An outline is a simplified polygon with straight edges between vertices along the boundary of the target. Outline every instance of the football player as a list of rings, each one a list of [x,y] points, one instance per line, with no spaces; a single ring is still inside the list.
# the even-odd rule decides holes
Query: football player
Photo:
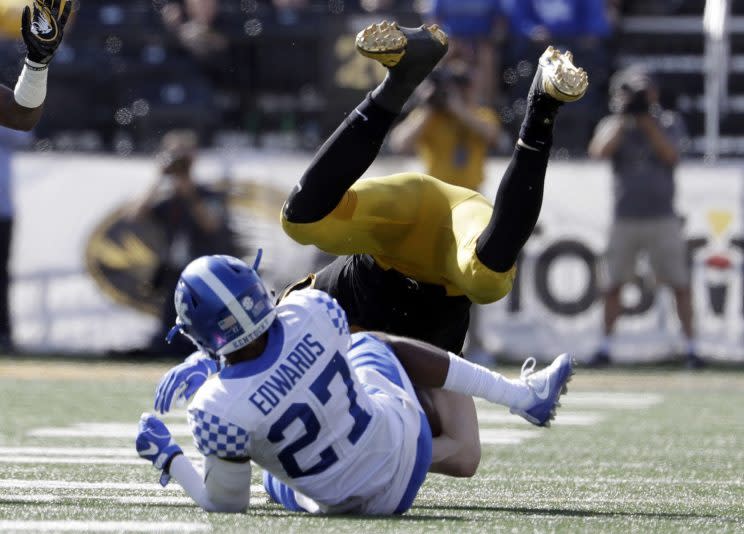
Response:
[[[358,52],[387,66],[387,77],[348,116],[318,152],[285,203],[281,217],[285,232],[301,244],[311,244],[340,258],[293,287],[316,287],[334,296],[346,311],[352,329],[376,330],[420,339],[457,354],[461,351],[468,328],[470,305],[496,302],[511,290],[517,256],[534,228],[539,216],[555,118],[560,106],[583,97],[588,85],[587,73],[573,65],[571,52],[561,53],[551,47],[539,58],[518,142],[493,204],[476,192],[416,172],[358,180],[377,156],[380,146],[414,89],[423,81],[447,51],[447,37],[436,25],[407,28],[385,22],[368,27],[356,36]],[[419,396],[431,410],[439,414],[442,439],[450,443],[434,461],[432,471],[470,477],[481,460],[477,421],[473,399],[435,390]]]
[[[468,327],[470,304],[496,301],[511,291],[516,257],[533,229],[539,214],[554,120],[560,105],[582,97],[588,85],[586,72],[573,66],[571,55],[549,48],[539,60],[517,146],[493,204],[472,190],[452,186],[426,175],[410,173],[356,181],[373,161],[387,133],[414,89],[431,71],[447,50],[447,36],[435,25],[412,29],[385,22],[368,27],[357,35],[357,50],[389,67],[387,77],[344,122],[317,153],[314,161],[291,193],[282,211],[282,222],[287,233],[301,243],[312,244],[331,253],[344,255],[317,273],[290,287],[284,294],[305,287],[315,287],[332,295],[346,312],[353,331],[374,330],[423,340],[453,353],[460,353]],[[431,471],[454,476],[473,476],[481,456],[476,409],[471,397],[440,389],[418,389],[419,398],[427,412],[436,439]],[[195,361],[187,360],[181,373],[172,377],[167,389],[186,399],[206,377],[205,365],[197,355]],[[520,381],[531,383],[531,367],[526,366]],[[538,426],[548,426],[550,415],[531,421]]]
[[[442,388],[504,404],[530,420],[548,418],[573,371],[569,356],[561,354],[552,365],[533,375],[532,382],[512,381],[427,343],[379,333],[350,333],[345,312],[329,294],[309,287],[292,292],[276,308],[255,268],[231,256],[205,256],[191,262],[182,273],[175,294],[177,321],[172,333],[181,332],[206,356],[223,359],[226,365],[215,377],[202,382],[188,408],[188,417],[196,448],[205,456],[203,474],[183,454],[165,425],[154,415],[142,414],[136,444],[138,454],[159,469],[163,486],[173,476],[198,505],[207,511],[242,512],[249,506],[252,460],[264,469],[264,485],[270,497],[290,510],[317,513],[401,514],[409,509],[429,470],[433,455],[432,431],[412,386]],[[194,373],[194,365],[180,365],[165,375],[158,392],[155,406],[167,409],[174,398],[173,384],[183,383],[183,372]]]
[[[47,89],[47,77],[49,65],[62,39],[72,6],[72,0],[34,0],[33,9],[28,6],[24,8],[21,23],[21,33],[27,49],[24,65],[13,91],[0,84],[0,125],[17,130],[31,130],[38,122],[41,116]]]

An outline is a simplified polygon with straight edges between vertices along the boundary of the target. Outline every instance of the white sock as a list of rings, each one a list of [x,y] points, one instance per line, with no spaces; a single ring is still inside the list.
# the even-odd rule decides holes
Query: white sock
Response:
[[[448,373],[442,389],[485,399],[493,403],[500,404],[512,408],[520,408],[531,399],[532,394],[530,389],[520,380],[508,379],[502,375],[479,365],[470,362],[450,352],[449,357],[450,359]]]

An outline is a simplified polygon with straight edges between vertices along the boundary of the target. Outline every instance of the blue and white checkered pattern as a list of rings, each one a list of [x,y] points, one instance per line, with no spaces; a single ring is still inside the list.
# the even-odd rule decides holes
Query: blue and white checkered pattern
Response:
[[[324,305],[327,313],[333,324],[338,330],[339,335],[349,335],[349,330],[348,323],[345,311],[340,307],[336,300],[326,293],[321,291],[316,291],[313,297],[315,301]]]
[[[187,413],[196,448],[204,455],[213,454],[220,458],[234,458],[248,456],[247,447],[250,437],[248,432],[236,425],[222,420],[218,417],[198,409],[192,409]]]

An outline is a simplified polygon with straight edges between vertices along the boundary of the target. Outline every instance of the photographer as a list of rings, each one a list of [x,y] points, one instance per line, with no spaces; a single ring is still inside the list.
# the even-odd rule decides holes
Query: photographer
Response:
[[[224,195],[193,181],[192,170],[197,148],[196,134],[189,131],[173,131],[166,134],[161,141],[161,149],[157,157],[160,165],[160,176],[133,208],[132,217],[139,221],[150,221],[162,235],[163,247],[161,251],[160,263],[150,283],[152,289],[166,295],[172,295],[181,271],[192,259],[207,254],[235,254],[233,234],[228,223],[228,215]],[[170,346],[165,343],[165,337],[175,320],[175,312],[171,298],[165,298],[160,315],[160,326],[152,337],[148,352],[189,354],[193,349],[188,342],[177,342]]]
[[[414,148],[425,166],[425,173],[449,183],[477,190],[485,178],[484,169],[489,148],[497,145],[500,134],[500,124],[494,111],[487,107],[478,105],[475,84],[466,64],[459,62],[454,62],[434,72],[421,88],[417,107],[390,133],[390,147],[397,152],[407,151]]]
[[[599,349],[590,362],[596,366],[610,363],[610,337],[621,311],[620,291],[624,283],[631,281],[635,273],[636,258],[642,250],[647,253],[656,278],[674,289],[677,312],[685,339],[687,364],[694,369],[702,365],[695,348],[689,274],[686,258],[686,247],[681,220],[674,212],[674,170],[680,158],[680,147],[686,132],[677,113],[662,110],[659,104],[658,89],[647,72],[632,67],[615,74],[610,83],[610,107],[613,112],[599,123],[589,146],[590,157],[611,160],[614,185],[614,218],[606,258],[609,282],[604,298],[604,334]]]

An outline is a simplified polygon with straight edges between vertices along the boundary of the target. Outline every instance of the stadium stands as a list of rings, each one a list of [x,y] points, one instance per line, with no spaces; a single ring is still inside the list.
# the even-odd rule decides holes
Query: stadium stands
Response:
[[[620,67],[632,64],[644,64],[654,73],[661,88],[662,103],[668,108],[677,109],[682,113],[690,135],[689,154],[697,155],[705,153],[704,127],[705,123],[705,111],[703,94],[705,82],[704,56],[705,40],[702,15],[706,0],[677,0],[662,2],[633,1],[627,3],[627,11],[621,23],[616,60],[616,66]],[[741,2],[733,2],[730,22],[731,40],[731,59],[728,86],[729,100],[721,117],[721,149],[723,157],[741,154],[744,149],[744,58],[744,6]]]
[[[224,137],[224,132],[239,130],[257,146],[281,148],[314,148],[344,112],[373,84],[375,74],[357,66],[354,55],[348,53],[349,37],[370,18],[353,2],[310,2],[305,10],[287,18],[274,10],[270,2],[253,0],[222,2],[217,26],[230,41],[228,56],[210,71],[193,59],[164,27],[159,12],[165,0],[84,0],[54,65],[46,114],[37,133],[51,140],[51,146],[58,149],[109,150],[122,154],[151,150],[162,132],[173,127],[190,127],[199,131],[205,144]],[[692,154],[704,153],[703,55],[704,45],[702,14],[706,0],[641,1],[623,1],[612,69],[632,63],[644,63],[659,75],[663,105],[681,110],[690,129]],[[734,1],[732,25],[732,68],[730,78],[730,109],[721,116],[723,154],[744,150],[744,55],[744,6]],[[0,77],[5,84],[13,84],[19,61],[16,44],[8,42],[0,56]],[[417,24],[421,17],[406,5],[393,16],[404,23]],[[351,70],[353,83],[343,77],[343,70]],[[506,125],[515,117],[503,116]],[[508,101],[500,109],[510,109]]]

